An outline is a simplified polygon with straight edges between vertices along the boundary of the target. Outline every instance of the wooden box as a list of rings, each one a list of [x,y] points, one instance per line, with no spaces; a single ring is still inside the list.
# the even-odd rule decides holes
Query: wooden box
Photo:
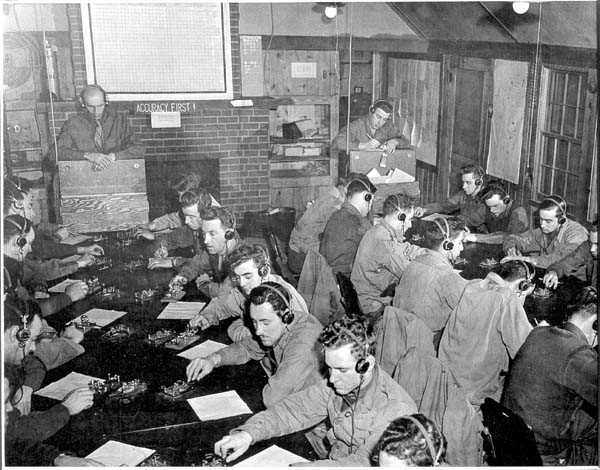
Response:
[[[387,167],[379,167],[382,151],[350,151],[350,157],[349,168],[351,172],[368,173],[372,168],[376,168],[382,175],[388,172],[390,169],[397,168],[412,176],[416,175],[416,160],[414,150],[410,149],[398,149],[387,157]]]
[[[148,203],[146,191],[145,163],[143,159],[118,160],[107,169],[100,171],[93,171],[89,161],[58,161],[60,185],[60,213],[63,224],[72,224],[71,230],[82,232],[90,232],[122,230],[148,221]]]

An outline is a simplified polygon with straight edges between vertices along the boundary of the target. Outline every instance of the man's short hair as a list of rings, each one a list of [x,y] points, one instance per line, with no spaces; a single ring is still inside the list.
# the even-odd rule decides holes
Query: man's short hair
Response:
[[[421,424],[427,433],[427,437],[423,435],[422,431],[409,417],[401,417],[392,421],[385,430],[382,435],[377,446],[378,450],[375,454],[376,458],[380,452],[384,452],[403,461],[409,466],[431,466],[443,459],[446,447],[446,439],[433,422],[422,414],[418,413],[409,415]],[[436,455],[431,455],[431,449],[427,442],[428,437]]]
[[[485,176],[485,172],[481,166],[472,164],[468,164],[468,165],[463,166],[460,170],[461,177],[462,175],[473,174],[475,178],[475,179],[479,179],[483,180],[484,176]]]
[[[83,104],[85,104],[85,96],[88,92],[92,90],[96,90],[102,93],[103,99],[105,102],[106,100],[106,93],[104,89],[99,85],[95,84],[89,84],[81,90],[80,94],[80,98]]]
[[[25,218],[20,215],[13,214],[4,218],[3,225],[3,237],[4,243],[8,243],[10,239],[18,235],[25,235],[31,231],[33,225],[30,220]]]
[[[252,260],[258,268],[269,265],[269,258],[265,249],[261,246],[257,244],[251,245],[243,244],[234,249],[226,258],[226,264],[228,265],[231,272],[238,266],[248,261]]]
[[[572,303],[567,306],[567,318],[571,318],[577,316],[584,318],[588,318],[596,314],[597,314],[597,292],[595,287],[591,286],[587,286],[578,293]]]
[[[248,299],[249,304],[258,306],[267,302],[272,306],[274,311],[279,315],[289,309],[291,309],[290,304],[291,301],[290,294],[286,288],[279,283],[268,281],[252,289]]]
[[[511,282],[522,278],[528,279],[535,274],[535,268],[529,263],[525,261],[512,260],[501,264],[496,268],[493,271],[506,281]]]
[[[205,208],[200,211],[200,218],[206,221],[219,219],[225,229],[236,229],[236,222],[232,212],[228,209],[224,207],[214,207],[210,206]]]
[[[180,193],[184,193],[190,191],[197,192],[202,191],[201,186],[202,181],[199,175],[195,173],[191,173],[184,176],[173,184],[172,186],[174,190]]]
[[[385,100],[377,100],[370,106],[370,111],[374,113],[377,109],[381,109],[383,111],[388,114],[391,114],[393,111],[393,107],[391,103]]]
[[[23,201],[32,188],[31,182],[26,179],[17,177],[11,178],[4,178],[3,197],[3,207],[4,215],[7,214],[13,204],[18,205]]]
[[[372,194],[376,192],[377,188],[374,186],[366,175],[359,175],[359,177],[349,181],[347,189],[347,198],[351,197],[355,194],[364,192],[366,191]]]
[[[363,180],[364,182],[368,184],[366,180],[369,180],[367,176],[361,173],[355,172],[350,172],[347,176],[342,175],[338,177],[337,186],[344,186],[348,185],[351,181],[356,180]]]
[[[180,201],[180,207],[183,208],[191,206],[197,204],[199,213],[212,206],[212,200],[210,194],[205,189],[201,188],[197,188],[196,190],[190,190],[182,193],[179,199]]]
[[[402,194],[390,194],[385,200],[383,204],[383,215],[386,216],[394,213],[398,211],[407,212],[414,204],[414,199],[406,195]]]
[[[544,199],[540,204],[538,210],[546,210],[555,209],[555,215],[558,217],[567,216],[566,211],[566,201],[561,197],[552,196]]]
[[[367,330],[367,326],[361,320],[344,317],[328,324],[321,333],[318,340],[324,348],[338,348],[349,344],[353,345],[352,348],[353,355],[358,359],[364,358],[369,353],[370,345]]]
[[[424,239],[421,246],[433,250],[437,250],[443,242],[445,238],[445,235],[434,221],[423,221],[422,219],[421,224]],[[449,240],[454,240],[461,232],[465,230],[464,224],[458,221],[447,220],[450,229]],[[445,231],[445,226],[444,222],[438,220],[438,221]]]
[[[506,191],[502,183],[498,180],[493,180],[488,182],[488,183],[482,192],[482,199],[485,201],[491,199],[494,195],[498,195],[502,199],[510,195]]]

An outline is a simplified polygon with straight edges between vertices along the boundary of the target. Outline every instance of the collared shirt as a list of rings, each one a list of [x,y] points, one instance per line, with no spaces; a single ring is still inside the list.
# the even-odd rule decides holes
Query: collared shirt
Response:
[[[368,313],[376,311],[384,304],[385,300],[379,295],[391,284],[399,280],[410,262],[426,250],[405,241],[403,236],[398,233],[383,219],[378,225],[373,227],[367,231],[360,242],[352,270],[351,279],[358,295],[363,312]]]
[[[540,454],[545,455],[556,454],[570,445],[572,437],[568,431],[569,421],[575,418],[574,414],[582,404],[582,400],[596,408],[598,403],[598,353],[589,344],[583,332],[573,324],[568,321],[564,327],[536,327],[530,334],[516,356],[507,378],[502,403],[522,418],[533,430]]]
[[[597,286],[597,261],[592,255],[590,250],[591,246],[590,241],[585,241],[577,247],[574,251],[558,261],[548,266],[547,271],[555,271],[559,278],[564,276],[573,275],[593,286]]]
[[[324,256],[334,273],[340,272],[348,276],[350,276],[358,246],[363,236],[371,226],[370,221],[359,212],[352,204],[345,202],[341,208],[332,215],[326,225],[321,243],[319,252]]]
[[[331,448],[328,460],[316,461],[315,465],[369,466],[371,455],[381,435],[389,423],[397,417],[418,412],[416,404],[407,392],[376,364],[372,375],[373,386],[368,386],[365,394],[353,405],[353,409],[343,407],[344,399],[331,388],[325,379],[301,391],[288,396],[275,405],[253,416],[241,426],[232,431],[247,431],[255,442],[285,435],[312,427],[328,418],[331,426],[327,433]]]
[[[252,359],[260,361],[263,368],[269,377],[268,382],[263,389],[263,401],[266,407],[270,407],[289,395],[318,382],[322,379],[320,372],[320,355],[316,345],[322,326],[319,321],[305,310],[291,308],[295,318],[291,324],[287,325],[281,338],[272,348],[265,347],[253,336],[247,337],[216,352],[221,358],[221,365],[243,364]]]
[[[369,115],[365,115],[351,122],[349,126],[343,127],[333,141],[333,147],[340,150],[346,151],[347,133],[350,137],[349,144],[349,150],[357,150],[359,143],[367,143],[373,138],[377,140],[382,144],[393,138],[402,138],[402,132],[394,126],[393,122],[389,120],[379,129],[373,132],[369,124]]]
[[[482,225],[485,224],[487,207],[478,195],[472,196],[467,195],[463,190],[460,190],[445,201],[443,202],[434,202],[423,206],[428,212],[450,214],[458,211],[460,217],[468,227],[472,229],[481,230]]]
[[[506,238],[503,245],[506,252],[509,248],[515,247],[522,252],[539,252],[539,255],[531,255],[530,257],[535,261],[537,266],[542,268],[546,268],[551,264],[561,259],[574,251],[582,243],[588,240],[588,232],[584,227],[574,220],[567,219],[556,231],[549,235],[544,234],[539,227],[520,234],[511,235]]]
[[[509,359],[514,357],[532,329],[522,305],[517,296],[508,288],[496,280],[496,274],[483,280],[472,281],[466,286],[458,304],[451,313],[441,338],[438,355],[439,359],[447,365],[473,405],[479,406],[487,396],[499,401],[502,392],[503,380],[500,373],[508,371]]]
[[[132,159],[143,158],[145,150],[143,146],[139,144],[128,121],[126,114],[120,113],[108,104],[101,117],[100,122],[103,132],[103,142],[102,149],[98,149],[95,141],[96,123],[92,114],[85,110],[70,118],[65,123],[57,140],[58,154],[58,159],[62,161],[82,160],[85,153],[115,153],[117,159]]]
[[[327,222],[333,213],[340,209],[344,201],[344,197],[336,187],[332,187],[324,194],[315,200],[313,204],[309,206],[295,225],[292,231],[289,244],[290,248],[299,253],[307,253],[311,250],[318,252],[320,243],[319,236],[324,230]]]
[[[426,252],[411,262],[406,269],[396,288],[393,306],[410,311],[423,320],[426,325],[434,332],[442,330],[446,324],[450,314],[457,304],[467,282],[455,272],[449,260],[439,252],[427,249]]]
[[[488,233],[504,232],[505,233],[515,234],[524,232],[529,229],[529,220],[526,209],[517,205],[511,201],[504,212],[498,216],[493,215],[488,208],[486,212],[485,227]]]

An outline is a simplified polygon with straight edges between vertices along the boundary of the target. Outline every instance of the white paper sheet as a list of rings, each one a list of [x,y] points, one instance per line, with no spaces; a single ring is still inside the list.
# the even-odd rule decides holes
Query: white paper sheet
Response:
[[[79,280],[67,279],[66,279],[52,287],[48,288],[48,292],[53,293],[64,293],[67,287],[73,284],[80,282]]]
[[[247,413],[252,415],[252,412],[243,400],[239,396],[236,391],[227,391],[220,393],[193,398],[187,400],[190,405],[201,421],[205,421],[214,420]]]
[[[195,316],[203,309],[206,304],[203,302],[184,302],[178,301],[169,303],[157,318],[160,319],[166,319],[189,320]]]
[[[274,445],[266,449],[233,466],[234,467],[286,467],[293,463],[304,462],[308,462],[308,460],[291,452]]]
[[[96,380],[104,381],[105,380],[75,372],[71,372],[71,373],[55,382],[54,382],[35,392],[35,394],[61,401],[72,391],[79,388],[88,388],[89,381]]]
[[[205,357],[227,346],[222,343],[217,342],[210,340],[208,340],[187,350],[183,352],[178,354],[178,356],[183,357],[190,360],[194,359],[198,357]]]
[[[97,308],[93,308],[85,313],[87,317],[89,322],[94,323],[100,327],[104,327],[113,322],[119,318],[127,314],[127,312],[101,309]],[[81,316],[80,316],[71,321],[76,322],[81,322]]]
[[[66,264],[76,262],[80,259],[82,255],[75,254],[68,257],[64,258],[63,257],[60,261],[61,264]]]
[[[110,440],[88,455],[86,458],[92,459],[105,465],[111,467],[120,467],[118,466],[132,467],[136,466],[153,454],[156,450],[134,446],[116,441]]]
[[[77,234],[72,234],[60,242],[61,244],[75,245],[87,240],[89,240],[91,237],[87,235]]]

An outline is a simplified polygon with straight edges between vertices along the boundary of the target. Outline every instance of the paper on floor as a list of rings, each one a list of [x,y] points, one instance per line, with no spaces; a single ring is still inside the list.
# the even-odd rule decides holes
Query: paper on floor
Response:
[[[127,312],[121,311],[110,310],[94,308],[85,313],[89,322],[94,323],[98,326],[102,327],[106,326],[121,317],[127,314]],[[81,322],[81,316],[80,316],[71,321],[77,323]]]
[[[308,462],[308,460],[291,452],[274,445],[256,454],[233,466],[234,467],[286,467],[293,463],[304,462]]]
[[[48,288],[48,292],[53,293],[63,293],[65,292],[67,287],[71,285],[82,281],[78,280],[70,279],[66,279],[52,287]]]
[[[205,357],[227,346],[223,343],[212,341],[213,340],[208,340],[183,352],[178,354],[178,356],[183,357],[190,360],[200,357]]]
[[[227,391],[220,393],[193,398],[187,400],[190,405],[201,421],[206,421],[219,419],[242,414],[252,414],[252,412],[243,400],[239,396],[236,391]]]
[[[42,396],[61,401],[72,391],[79,388],[88,388],[89,381],[96,380],[104,381],[105,380],[75,372],[71,372],[66,376],[58,380],[35,392],[36,395]]]
[[[203,302],[192,302],[178,301],[169,303],[163,310],[157,318],[160,319],[166,319],[189,320],[196,316],[204,307],[206,304]]]
[[[111,467],[120,467],[118,466],[132,467],[136,466],[152,455],[156,451],[148,448],[134,446],[116,441],[110,440],[88,455],[86,458],[92,459],[105,465]]]

